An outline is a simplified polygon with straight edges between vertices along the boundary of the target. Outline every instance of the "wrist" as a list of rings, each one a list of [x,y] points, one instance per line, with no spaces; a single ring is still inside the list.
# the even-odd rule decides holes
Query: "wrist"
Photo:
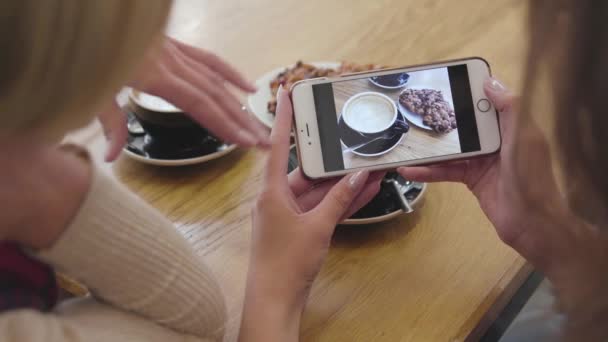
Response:
[[[299,295],[291,295],[288,288],[294,285],[287,282],[280,284],[273,283],[271,278],[266,278],[257,274],[251,274],[248,278],[239,342],[260,341],[297,341],[299,337],[299,332],[301,316],[305,305],[306,300]]]
[[[526,224],[524,232],[511,246],[529,261],[550,280],[556,292],[559,308],[563,313],[574,314],[582,310],[586,312],[599,305],[604,305],[608,303],[598,303],[599,294],[608,286],[608,277],[605,272],[606,262],[608,258],[608,240],[597,227],[592,226],[575,215],[569,209],[529,219]]]
[[[571,254],[570,237],[578,228],[579,223],[572,217],[562,213],[558,214],[540,216],[531,216],[526,218],[525,222],[518,223],[523,228],[521,235],[509,245],[525,258],[548,278],[553,281],[554,275],[564,271],[564,261],[569,259],[569,255]]]
[[[598,310],[604,311],[608,309],[608,298],[602,295],[608,286],[608,275],[605,271],[608,264],[608,237],[598,228],[580,219],[571,221],[568,226],[558,227],[564,228],[564,232],[561,236],[562,243],[554,247],[555,261],[548,266],[546,273],[547,278],[553,283],[558,299],[558,306],[561,311],[574,316],[584,316]]]

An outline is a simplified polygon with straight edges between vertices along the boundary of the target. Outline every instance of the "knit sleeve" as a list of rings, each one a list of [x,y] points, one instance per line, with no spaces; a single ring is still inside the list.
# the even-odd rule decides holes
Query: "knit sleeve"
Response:
[[[135,314],[122,311],[117,308],[101,303],[91,298],[70,300],[60,306],[59,312],[49,313],[43,313],[33,310],[20,310],[7,312],[0,315],[0,341],[7,342],[79,342],[104,341],[127,342],[211,342],[211,339],[180,333],[162,326]]]
[[[183,237],[164,216],[98,168],[94,170],[92,185],[84,202],[68,228],[50,249],[39,252],[38,257],[54,266],[58,270],[85,284],[96,298],[122,309],[135,313],[167,327],[198,336],[220,339],[223,334],[226,311],[222,293],[211,271]]]

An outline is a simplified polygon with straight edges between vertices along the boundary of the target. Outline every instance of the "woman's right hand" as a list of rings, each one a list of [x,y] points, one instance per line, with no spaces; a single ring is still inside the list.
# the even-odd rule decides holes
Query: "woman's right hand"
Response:
[[[404,177],[415,181],[432,182],[463,182],[477,198],[483,211],[494,225],[500,238],[538,266],[546,265],[548,255],[538,248],[538,240],[548,237],[544,228],[552,226],[554,221],[564,217],[567,212],[552,171],[549,146],[538,126],[533,124],[533,120],[526,120],[526,125],[518,125],[518,99],[496,79],[488,79],[484,85],[485,93],[493,103],[500,116],[502,147],[500,153],[481,158],[432,166],[399,168],[398,172]]]
[[[434,166],[402,168],[398,170],[401,175],[412,180],[432,182],[447,181],[465,183],[477,198],[483,210],[495,227],[500,238],[529,261],[551,281],[559,299],[558,308],[570,317],[570,324],[585,326],[594,320],[584,320],[605,310],[606,303],[598,300],[608,284],[605,270],[608,258],[608,240],[601,230],[573,214],[558,187],[553,169],[551,150],[540,129],[532,119],[518,116],[518,100],[496,80],[490,78],[485,85],[485,91],[500,114],[501,130],[503,141],[502,148],[499,154],[477,159]]]

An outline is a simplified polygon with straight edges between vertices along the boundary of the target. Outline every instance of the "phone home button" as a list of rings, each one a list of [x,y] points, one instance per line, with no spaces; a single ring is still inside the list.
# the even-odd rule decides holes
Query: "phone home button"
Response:
[[[487,112],[490,110],[491,106],[491,104],[489,100],[485,99],[482,99],[477,102],[477,108],[482,112]]]

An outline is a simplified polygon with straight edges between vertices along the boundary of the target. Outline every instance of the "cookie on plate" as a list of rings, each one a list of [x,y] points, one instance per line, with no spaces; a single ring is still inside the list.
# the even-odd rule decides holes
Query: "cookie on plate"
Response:
[[[447,133],[457,128],[457,124],[455,114],[449,103],[445,100],[441,91],[432,89],[413,89],[407,88],[399,95],[399,103],[411,112],[421,116],[424,124],[438,133]]]

